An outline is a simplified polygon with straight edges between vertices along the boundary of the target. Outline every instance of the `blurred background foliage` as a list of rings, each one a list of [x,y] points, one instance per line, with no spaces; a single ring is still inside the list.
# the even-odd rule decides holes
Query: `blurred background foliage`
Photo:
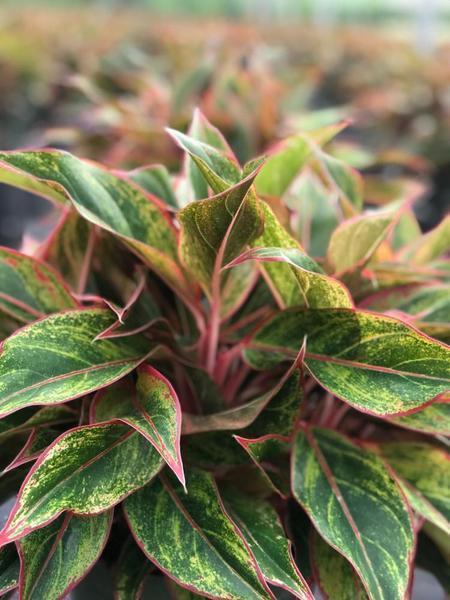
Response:
[[[330,150],[363,173],[366,202],[378,205],[411,193],[412,183],[422,185],[416,212],[425,230],[434,225],[450,206],[450,4],[439,0],[341,0],[126,0],[69,1],[3,0],[0,7],[0,146],[4,149],[47,145],[59,147],[123,170],[160,162],[175,172],[181,158],[163,127],[187,128],[196,105],[224,132],[242,162],[263,152],[285,135],[347,118],[353,121]],[[0,242],[19,246],[24,225],[29,218],[35,223],[33,235],[43,235],[35,218],[42,205],[3,186],[0,198]]]

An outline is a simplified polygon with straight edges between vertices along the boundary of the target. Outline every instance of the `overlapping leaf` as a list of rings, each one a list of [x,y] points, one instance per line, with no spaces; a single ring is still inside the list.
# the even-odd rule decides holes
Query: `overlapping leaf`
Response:
[[[292,463],[292,486],[294,495],[309,516],[320,535],[349,561],[358,573],[371,600],[404,599],[411,575],[410,568],[414,547],[414,537],[409,513],[402,494],[381,460],[377,455],[351,443],[345,438],[333,431],[314,428],[299,432],[293,452]]]
[[[141,597],[146,578],[152,569],[152,565],[137,545],[134,540],[130,537],[124,545],[117,564],[115,568],[115,596],[116,600],[136,600]]]
[[[343,309],[333,310],[316,310],[290,309],[276,315],[255,334],[246,353],[247,360],[256,368],[265,368],[272,365],[297,348],[300,340],[307,336],[306,366],[313,376],[326,388],[339,397],[361,410],[378,415],[395,415],[416,410],[435,399],[450,387],[450,348],[421,334],[402,322],[392,318],[367,312]]]
[[[181,487],[173,484],[165,478],[156,480],[129,497],[125,503],[125,511],[133,534],[145,553],[157,566],[183,586],[208,597],[238,599],[260,599],[273,597],[264,583],[251,552],[224,509],[212,476],[204,471],[193,471],[187,474],[187,486],[189,493],[185,494]]]
[[[0,551],[0,596],[17,587],[19,580],[20,564],[18,555],[13,543],[1,548]]]
[[[35,322],[22,329],[3,342],[0,357],[0,414],[5,415],[30,405],[59,403],[75,398],[99,388],[120,378],[137,366],[149,352],[146,341],[138,337],[118,339],[114,341],[94,339],[115,321],[112,315],[108,310],[90,309],[60,313]]]
[[[117,419],[132,427],[141,434],[153,445],[177,476],[183,485],[185,484],[183,466],[180,451],[181,418],[181,408],[177,395],[169,381],[160,373],[148,364],[138,367],[136,387],[129,382],[121,383],[98,394],[93,410],[92,419],[97,422]]]
[[[84,577],[101,554],[109,534],[112,516],[112,511],[108,511],[99,515],[78,517],[69,513],[61,516],[50,524],[22,538],[18,543],[18,547],[21,558],[20,597],[24,600],[36,599],[57,600],[62,597]]]
[[[97,514],[115,505],[133,491],[144,485],[158,473],[162,466],[163,462],[159,454],[144,437],[123,424],[114,422],[76,428],[63,434],[44,452],[28,474],[6,524],[0,535],[0,544],[3,545],[12,540],[20,538],[50,522],[65,511],[71,511],[77,514]]]

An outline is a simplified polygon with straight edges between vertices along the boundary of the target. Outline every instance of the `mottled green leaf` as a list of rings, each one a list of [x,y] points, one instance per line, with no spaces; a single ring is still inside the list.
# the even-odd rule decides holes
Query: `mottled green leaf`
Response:
[[[7,472],[31,461],[37,458],[42,451],[54,441],[59,434],[57,430],[42,428],[35,428],[30,434],[24,445],[15,457],[2,471],[2,475]]]
[[[378,415],[396,415],[417,409],[434,399],[450,387],[450,348],[421,334],[404,323],[393,318],[368,312],[344,309],[333,310],[329,309],[317,310],[291,309],[276,315],[257,331],[245,353],[248,361],[256,368],[266,368],[281,360],[286,355],[292,356],[302,339],[307,336],[305,364],[312,375],[328,390],[360,410]]]
[[[56,314],[31,324],[19,331],[3,342],[0,357],[0,414],[5,415],[27,406],[32,405],[60,403],[80,396],[113,382],[123,376],[137,366],[150,351],[143,339],[138,337],[109,340],[93,340],[103,331],[115,321],[110,311],[98,309],[89,309]]]
[[[65,203],[69,200],[85,219],[106,230],[119,236],[153,269],[172,286],[190,296],[192,290],[177,263],[177,237],[175,229],[166,210],[138,187],[134,185],[128,180],[93,163],[81,160],[66,152],[54,150],[20,152],[0,152],[0,180],[30,191],[36,191],[47,198]]]
[[[185,483],[182,461],[180,451],[181,419],[181,409],[177,394],[168,380],[160,373],[150,365],[144,364],[138,368],[136,385],[126,382],[122,382],[101,392],[97,395],[93,411],[93,420],[97,422],[117,419],[132,427],[141,434],[153,445],[183,484]]]
[[[176,197],[172,187],[172,184],[169,173],[165,166],[161,165],[150,165],[130,171],[125,175],[146,191],[162,200],[169,206],[175,209],[179,209]]]
[[[248,244],[260,233],[262,226],[262,219],[259,205],[257,199],[250,191],[256,171],[236,185],[209,199],[190,204],[179,213],[179,217],[182,227],[181,232],[180,251],[183,262],[197,278],[207,293],[210,293],[212,275],[215,267],[219,251],[222,247],[224,263],[229,262]]]
[[[139,600],[141,597],[146,578],[152,570],[152,565],[147,558],[139,548],[133,539],[129,538],[125,544],[119,558],[118,562],[115,566],[114,570],[115,578],[115,600]]]
[[[357,171],[340,160],[322,151],[316,151],[315,155],[320,165],[332,188],[339,193],[345,212],[351,212],[361,209],[363,202],[362,178]]]
[[[125,511],[133,534],[145,553],[157,566],[183,586],[201,594],[216,598],[243,599],[273,598],[263,583],[262,576],[248,547],[225,511],[212,476],[204,471],[187,472],[187,486],[189,493],[185,494],[182,488],[166,479],[158,479],[129,497],[125,503]]]
[[[20,567],[19,558],[16,549],[13,544],[4,546],[0,550],[0,596],[17,587],[19,580],[19,575]]]
[[[130,428],[117,422],[75,428],[61,435],[40,457],[28,474],[6,524],[0,535],[0,541],[2,545],[11,540],[17,539],[50,522],[66,510],[79,514],[97,514],[115,505],[133,491],[144,485],[158,473],[163,463],[161,457],[145,438]]]
[[[49,266],[30,257],[13,250],[0,247],[0,313],[4,313],[22,323],[28,323],[53,312],[76,307],[77,304],[59,275]]]
[[[450,402],[436,402],[412,414],[393,418],[391,420],[396,424],[411,430],[432,434],[450,436]]]
[[[334,273],[341,275],[355,269],[362,269],[388,234],[395,222],[395,211],[391,209],[384,210],[363,214],[343,222],[332,234],[330,240],[327,252],[327,260]]]
[[[21,433],[28,433],[37,427],[51,427],[76,421],[78,417],[78,413],[67,405],[55,405],[53,406],[48,406],[37,409],[33,407],[30,407],[14,413],[5,417],[0,420],[0,442],[13,435]]]
[[[270,503],[265,500],[252,497],[239,492],[235,489],[227,488],[224,493],[225,503],[228,513],[244,536],[267,582],[288,590],[297,598],[312,600],[313,596],[302,576],[296,567],[292,557],[290,543],[286,537],[280,520],[276,512]]]
[[[230,268],[252,260],[264,263],[284,263],[290,266],[293,274],[297,281],[299,294],[302,299],[302,305],[312,308],[336,308],[340,307],[351,308],[353,303],[348,290],[337,280],[325,275],[319,265],[298,248],[286,248],[266,247],[264,248],[253,248],[239,256],[226,266]]]
[[[316,533],[314,533],[312,539],[312,560],[314,565],[315,577],[317,584],[325,598],[331,600],[363,600],[368,597],[361,583],[350,564],[337,552]]]
[[[450,455],[442,449],[423,442],[399,442],[384,443],[380,447],[382,453],[399,477],[403,489],[412,507],[420,514],[450,535]]]
[[[70,513],[61,516],[50,524],[33,532],[21,539],[18,543],[18,547],[21,559],[20,597],[24,600],[57,600],[62,597],[84,577],[99,557],[104,547],[108,536],[112,518],[112,510],[99,515],[79,517]]]
[[[292,485],[294,495],[309,516],[320,535],[349,561],[358,573],[371,600],[402,600],[406,595],[411,574],[410,565],[414,548],[414,536],[408,510],[401,492],[380,458],[375,454],[352,443],[334,431],[316,428],[299,432],[294,448],[292,460]]]

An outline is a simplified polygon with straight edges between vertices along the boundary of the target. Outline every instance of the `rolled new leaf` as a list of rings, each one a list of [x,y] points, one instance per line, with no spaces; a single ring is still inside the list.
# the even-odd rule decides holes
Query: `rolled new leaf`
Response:
[[[112,422],[89,426],[78,427],[62,434],[40,457],[28,474],[26,478],[4,528],[0,533],[0,546],[19,538],[49,523],[65,511],[71,511],[78,515],[97,514],[115,505],[128,495],[151,480],[161,469],[163,462],[159,454],[145,438],[130,428],[117,422]]]
[[[312,428],[299,432],[294,446],[292,458],[292,488],[294,496],[309,516],[320,535],[352,564],[360,577],[371,600],[403,600],[406,596],[410,579],[415,540],[409,511],[403,495],[384,463],[377,455],[352,443],[341,435],[331,430]]]
[[[141,362],[149,352],[148,344],[142,337],[122,338],[115,340],[93,340],[116,320],[110,311],[98,309],[86,309],[55,314],[22,328],[3,342],[0,355],[0,417],[31,405],[47,405],[61,403],[78,397],[111,383],[127,374]]]
[[[335,395],[362,411],[381,416],[402,414],[415,411],[434,400],[450,388],[450,348],[428,337],[402,322],[394,318],[364,311],[344,309],[325,309],[319,310],[291,309],[277,314],[258,330],[250,342],[250,347],[245,353],[248,361],[256,368],[265,368],[275,364],[291,352],[291,357],[302,339],[307,336],[305,365],[316,380]]]

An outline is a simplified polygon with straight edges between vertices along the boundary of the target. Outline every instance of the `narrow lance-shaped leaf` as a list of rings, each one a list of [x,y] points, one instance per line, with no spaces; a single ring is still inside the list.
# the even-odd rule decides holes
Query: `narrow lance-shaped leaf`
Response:
[[[315,531],[312,536],[312,560],[314,567],[315,579],[322,593],[327,600],[363,600],[367,599],[367,595],[358,577],[347,560],[323,540]]]
[[[442,449],[423,442],[398,442],[384,443],[380,447],[381,452],[399,477],[401,485],[412,507],[420,514],[450,535],[450,455]]]
[[[305,365],[318,382],[337,396],[362,411],[382,416],[411,412],[429,403],[448,390],[450,383],[450,348],[425,336],[402,322],[390,317],[368,312],[344,309],[316,310],[290,309],[275,316],[257,331],[245,353],[248,361],[256,368],[265,368],[279,361],[291,351],[295,352],[300,340],[307,336],[307,345]]]
[[[5,544],[49,523],[65,511],[72,511],[77,514],[97,514],[115,505],[130,493],[143,486],[158,473],[162,466],[163,462],[159,454],[145,438],[125,425],[115,422],[75,428],[61,435],[41,456],[27,475],[4,529],[0,533],[0,545]]]
[[[298,283],[298,290],[303,300],[302,304],[311,308],[335,308],[340,307],[351,308],[353,303],[348,290],[337,280],[325,275],[317,263],[298,248],[287,248],[268,247],[264,248],[253,248],[239,256],[226,266],[230,268],[252,260],[263,263],[283,263],[289,265]]]
[[[20,564],[18,555],[14,543],[0,548],[0,596],[17,587],[19,580]]]
[[[176,231],[166,210],[140,188],[128,180],[91,162],[81,160],[66,152],[48,149],[39,151],[15,152],[0,152],[0,180],[39,194],[49,199],[62,203],[71,202],[84,218],[96,225],[118,236],[170,285],[190,298],[193,285],[189,285],[177,263],[177,240]]]
[[[115,578],[115,600],[137,600],[141,598],[145,580],[151,571],[153,566],[147,558],[139,548],[135,541],[130,537],[124,545],[118,561],[114,568]]]
[[[2,475],[9,471],[29,462],[36,459],[42,451],[46,449],[58,436],[59,432],[53,429],[37,428],[32,431],[24,445],[15,458],[2,470]]]
[[[138,365],[149,352],[146,342],[143,338],[136,337],[114,340],[93,340],[103,331],[115,321],[110,311],[98,309],[89,309],[56,314],[34,323],[22,329],[3,342],[0,357],[0,414],[5,415],[30,405],[61,403],[88,393],[113,382],[129,372]]]
[[[402,600],[406,595],[411,575],[410,568],[414,547],[414,536],[407,505],[399,489],[380,458],[371,452],[353,444],[339,434],[330,430],[314,428],[299,432],[293,451],[292,462],[292,485],[294,496],[307,513],[321,536],[350,562],[358,573],[371,600]]]
[[[227,488],[224,495],[225,503],[229,514],[237,525],[247,541],[267,582],[285,589],[293,594],[296,598],[313,600],[313,596],[306,583],[297,568],[292,557],[290,543],[286,537],[277,513],[268,501],[248,496],[239,492],[235,489]]]
[[[112,511],[108,511],[98,515],[80,517],[70,514],[62,515],[50,524],[22,538],[17,544],[21,558],[20,591],[20,597],[24,600],[40,600],[44,598],[48,600],[57,600],[69,592],[87,573],[99,557],[104,547],[108,537],[112,518]]]
[[[137,372],[138,376],[135,386],[129,382],[121,383],[98,394],[93,409],[92,420],[97,422],[117,419],[132,427],[146,438],[156,449],[174,472],[184,486],[185,481],[180,449],[181,421],[181,407],[176,393],[169,381],[160,373],[150,365],[144,364],[139,367]]]
[[[0,247],[0,313],[5,313],[22,323],[26,323],[53,312],[76,307],[77,303],[71,295],[66,285],[57,273],[52,268],[37,260],[13,250]]]
[[[250,189],[257,172],[253,172],[248,177],[229,189],[209,199],[190,204],[178,214],[182,225],[180,247],[181,256],[184,263],[197,278],[209,295],[212,275],[214,270],[217,254],[226,234],[228,239],[224,250],[224,262],[229,262],[262,231],[262,217],[258,201]],[[236,214],[236,219],[232,230],[228,232]]]
[[[166,479],[158,479],[129,497],[125,503],[125,512],[133,534],[146,555],[161,569],[182,586],[211,598],[226,598],[238,600],[243,598],[247,600],[273,598],[266,586],[252,554],[235,526],[224,509],[212,476],[204,471],[195,470],[187,473],[187,486],[189,493],[185,494],[180,486],[175,485]]]

